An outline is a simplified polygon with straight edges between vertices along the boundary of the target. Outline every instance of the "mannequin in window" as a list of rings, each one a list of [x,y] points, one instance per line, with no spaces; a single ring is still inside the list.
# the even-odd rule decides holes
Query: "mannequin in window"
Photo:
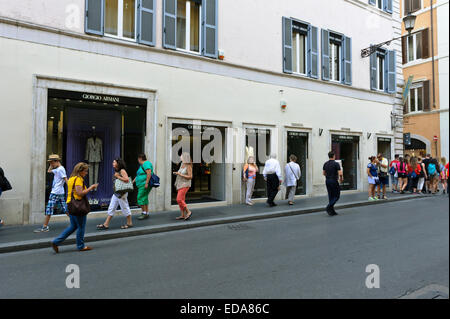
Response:
[[[99,166],[103,159],[102,144],[102,140],[96,136],[95,125],[92,129],[92,136],[87,139],[85,160],[89,163],[90,167],[89,174],[89,185],[98,184],[98,176]]]

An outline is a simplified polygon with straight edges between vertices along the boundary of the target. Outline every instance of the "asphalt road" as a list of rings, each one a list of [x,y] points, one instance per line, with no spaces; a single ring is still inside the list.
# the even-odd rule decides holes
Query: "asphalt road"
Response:
[[[0,298],[289,298],[395,298],[432,284],[449,287],[449,203],[447,195],[437,197],[342,210],[339,216],[331,218],[324,213],[319,213],[244,223],[235,225],[224,225],[93,243],[94,251],[80,253],[72,246],[61,247],[61,253],[56,256],[50,248],[0,255]],[[70,264],[77,264],[80,270],[80,289],[66,289],[66,266]],[[368,289],[366,285],[366,267],[375,263],[380,269],[380,288]]]

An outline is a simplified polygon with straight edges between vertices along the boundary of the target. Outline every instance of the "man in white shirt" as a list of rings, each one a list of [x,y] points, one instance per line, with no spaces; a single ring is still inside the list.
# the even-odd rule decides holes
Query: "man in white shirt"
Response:
[[[272,153],[269,160],[266,161],[265,166],[263,172],[263,176],[267,183],[267,191],[268,195],[267,204],[271,207],[278,205],[273,202],[279,190],[280,186],[282,182],[281,168],[279,163],[276,157],[278,156],[274,153]]]
[[[297,184],[300,179],[301,175],[301,170],[299,164],[297,164],[297,157],[293,154],[289,156],[290,162],[286,164],[285,171],[285,179],[286,193],[289,205],[293,205],[294,203],[294,199],[297,187]]]
[[[52,189],[46,208],[45,213],[45,219],[42,227],[33,231],[37,233],[44,232],[48,232],[49,230],[48,224],[52,215],[54,214],[55,207],[59,206],[63,213],[67,214],[68,212],[65,196],[64,184],[67,183],[67,177],[65,168],[61,164],[61,160],[59,156],[55,154],[51,154],[49,158],[50,165],[47,172],[54,174]]]

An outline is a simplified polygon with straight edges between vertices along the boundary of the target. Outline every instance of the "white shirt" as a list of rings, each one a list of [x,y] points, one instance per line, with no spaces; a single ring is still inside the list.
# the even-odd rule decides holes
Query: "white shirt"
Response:
[[[280,181],[281,179],[282,181],[281,168],[279,162],[275,159],[270,159],[266,161],[265,166],[263,172],[264,178],[268,177],[267,176],[267,175],[276,173]]]
[[[297,181],[300,179],[301,175],[301,171],[300,167],[297,163],[293,162],[291,162],[285,165],[285,184],[287,187],[291,186],[295,186],[297,185]]]
[[[65,179],[67,177],[65,169],[63,166],[61,166],[51,171],[54,175],[51,194],[62,195],[66,194],[65,193],[64,187]]]

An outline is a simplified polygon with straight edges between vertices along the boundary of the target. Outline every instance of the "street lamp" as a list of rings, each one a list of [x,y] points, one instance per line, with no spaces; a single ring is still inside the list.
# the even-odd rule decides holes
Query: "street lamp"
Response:
[[[397,40],[402,38],[404,36],[400,36],[400,37],[395,38],[376,45],[372,45],[368,48],[362,49],[361,52],[361,56],[362,58],[369,57],[372,53],[376,52],[377,49],[382,47],[384,45],[389,45],[392,41]],[[404,26],[408,33],[408,35],[411,35],[411,33],[415,26],[416,16],[409,12],[403,19]]]

